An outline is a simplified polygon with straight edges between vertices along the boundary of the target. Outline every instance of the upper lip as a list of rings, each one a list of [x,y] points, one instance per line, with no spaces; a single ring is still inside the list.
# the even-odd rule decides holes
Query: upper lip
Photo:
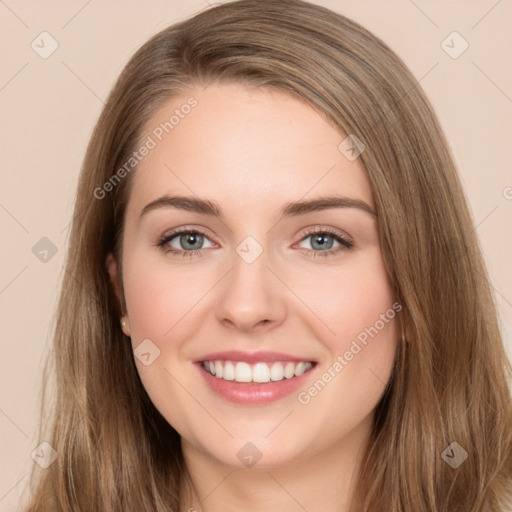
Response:
[[[246,352],[235,350],[230,351],[214,352],[201,357],[194,360],[195,363],[206,361],[222,360],[241,361],[249,363],[282,361],[302,362],[316,362],[312,359],[307,357],[297,356],[279,352],[268,351]]]

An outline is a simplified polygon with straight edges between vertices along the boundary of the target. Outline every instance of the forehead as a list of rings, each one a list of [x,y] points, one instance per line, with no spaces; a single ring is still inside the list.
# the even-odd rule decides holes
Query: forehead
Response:
[[[146,141],[148,149],[134,173],[130,203],[139,209],[158,196],[167,193],[178,193],[213,198],[227,207],[256,208],[279,206],[286,200],[296,200],[307,195],[323,195],[334,192],[365,200],[373,207],[371,190],[366,173],[359,159],[348,160],[339,147],[347,135],[334,128],[323,115],[305,103],[281,91],[249,87],[239,84],[221,84],[193,90],[168,100],[148,122],[140,138],[142,144]]]

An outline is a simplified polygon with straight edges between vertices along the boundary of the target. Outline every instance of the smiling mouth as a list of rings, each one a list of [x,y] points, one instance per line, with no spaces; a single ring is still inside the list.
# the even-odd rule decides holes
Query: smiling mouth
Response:
[[[302,375],[317,364],[312,361],[302,361],[296,362],[292,361],[258,362],[251,364],[241,361],[219,360],[201,361],[202,368],[211,375],[226,381],[232,381],[240,383],[248,383],[259,384],[293,379]]]

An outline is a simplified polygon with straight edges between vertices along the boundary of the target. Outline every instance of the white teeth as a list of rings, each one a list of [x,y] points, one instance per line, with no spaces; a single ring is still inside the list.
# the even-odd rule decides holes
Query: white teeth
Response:
[[[305,363],[301,362],[299,363],[298,363],[295,369],[295,373],[294,371],[295,376],[299,376],[303,374],[305,371]]]
[[[223,376],[223,366],[221,362],[222,361],[215,361],[215,376],[219,378],[222,378]]]
[[[284,370],[284,376],[288,379],[292,378],[294,376],[295,368],[296,365],[292,362],[288,362],[285,367]]]
[[[249,364],[244,362],[237,362],[235,366],[235,380],[238,382],[251,382],[252,378],[252,373],[251,368]]]
[[[270,379],[273,381],[279,381],[283,379],[285,374],[285,372],[281,363],[274,363],[270,369]],[[292,363],[288,363],[292,365],[294,364]]]
[[[258,363],[253,366],[252,372],[252,380],[255,382],[264,383],[270,381],[270,369],[266,363]]]
[[[212,375],[225,380],[246,383],[252,382],[259,383],[267,383],[271,381],[275,382],[300,376],[314,365],[310,362],[301,361],[297,363],[293,362],[277,362],[271,363],[259,362],[252,365],[240,361],[236,362],[232,361],[217,360],[213,361],[203,361],[203,368]]]
[[[224,366],[223,371],[223,379],[228,380],[234,380],[235,378],[235,368],[232,362],[228,361],[227,361]],[[210,363],[210,368],[211,366],[211,361]]]

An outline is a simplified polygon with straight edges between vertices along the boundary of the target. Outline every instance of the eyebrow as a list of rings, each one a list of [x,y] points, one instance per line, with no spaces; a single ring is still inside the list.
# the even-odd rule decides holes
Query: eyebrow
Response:
[[[284,205],[279,211],[280,217],[294,217],[328,209],[339,208],[355,208],[363,211],[376,218],[377,214],[367,203],[362,200],[339,196],[323,196],[314,199],[291,202]],[[225,218],[220,206],[216,202],[209,200],[186,196],[174,196],[164,195],[149,203],[143,208],[139,216],[139,220],[150,211],[162,208],[173,208],[221,218]]]

